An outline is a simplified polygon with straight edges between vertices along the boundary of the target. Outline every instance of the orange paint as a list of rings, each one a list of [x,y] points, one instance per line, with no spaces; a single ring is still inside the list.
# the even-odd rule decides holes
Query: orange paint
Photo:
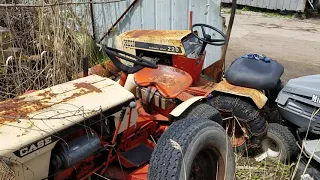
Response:
[[[176,97],[191,85],[192,81],[192,77],[187,73],[182,70],[172,67],[168,66],[158,65],[158,68],[156,69],[145,68],[135,74],[134,77],[135,81],[139,86],[144,87],[151,86],[155,86],[159,92],[164,98],[173,99]]]
[[[124,87],[127,79],[128,75],[124,73],[121,73],[120,76],[120,80],[119,84]]]
[[[129,175],[128,180],[145,180],[147,179],[149,164],[146,164],[130,174]]]
[[[202,72],[202,68],[203,66],[206,53],[205,51],[199,58],[188,58],[184,56],[180,55],[173,55],[172,62],[173,62],[173,66],[186,72],[190,74],[192,78],[193,81],[192,82],[194,83],[198,81]]]

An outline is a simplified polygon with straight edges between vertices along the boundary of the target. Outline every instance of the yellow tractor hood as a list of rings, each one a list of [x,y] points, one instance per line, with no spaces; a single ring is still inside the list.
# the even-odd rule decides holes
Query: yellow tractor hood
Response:
[[[117,37],[117,46],[122,48],[120,49],[128,48],[141,49],[145,49],[149,51],[164,52],[170,54],[179,54],[184,55],[185,51],[182,43],[182,39],[191,34],[191,30],[132,30],[122,34]]]

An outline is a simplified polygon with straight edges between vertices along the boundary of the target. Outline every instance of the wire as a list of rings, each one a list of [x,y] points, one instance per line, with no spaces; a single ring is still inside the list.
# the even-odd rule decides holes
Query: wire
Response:
[[[93,174],[94,174],[102,178],[108,180],[112,180],[110,179],[105,177],[94,172]]]

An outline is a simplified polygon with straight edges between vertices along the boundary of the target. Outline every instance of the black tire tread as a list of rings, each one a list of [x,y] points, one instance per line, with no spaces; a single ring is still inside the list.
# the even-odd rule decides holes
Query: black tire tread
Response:
[[[222,125],[222,118],[220,112],[215,108],[205,103],[200,102],[196,102],[187,109],[182,115],[177,118],[177,120],[188,118],[194,118],[209,119],[214,121],[221,125]]]
[[[281,140],[282,140],[281,142],[283,145],[287,154],[287,158],[286,156],[285,159],[279,159],[284,162],[286,161],[290,161],[292,157],[297,157],[298,153],[299,153],[299,149],[296,143],[295,137],[294,136],[287,127],[284,126],[276,123],[271,123],[269,124],[268,125],[268,133],[271,133],[276,136]],[[268,135],[267,136],[268,138]]]
[[[173,123],[160,138],[158,141],[157,147],[153,153],[150,162],[148,177],[149,180],[162,180],[164,179],[173,180],[177,178],[177,173],[179,173],[182,167],[182,163],[180,160],[182,155],[180,151],[172,147],[172,145],[168,142],[170,138],[171,139],[178,143],[181,147],[183,153],[184,155],[189,144],[195,136],[199,131],[200,129],[209,128],[207,127],[213,128],[217,131],[220,131],[221,133],[225,133],[225,130],[217,123],[213,121],[202,119],[187,118]],[[228,163],[232,163],[231,159]],[[230,146],[231,149],[231,143]]]
[[[221,112],[229,113],[233,113],[239,120],[243,122],[248,130],[249,136],[249,142],[246,142],[249,149],[251,148],[255,149],[260,146],[260,141],[267,133],[267,123],[263,115],[263,112],[255,105],[251,99],[244,97],[229,94],[221,93],[216,93],[212,99],[208,100],[208,104],[212,106]],[[248,148],[239,147],[236,151],[242,152],[241,151]]]

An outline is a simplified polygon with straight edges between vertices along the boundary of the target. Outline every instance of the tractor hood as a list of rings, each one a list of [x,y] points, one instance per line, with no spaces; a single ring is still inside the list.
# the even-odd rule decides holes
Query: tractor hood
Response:
[[[281,92],[281,96],[278,97],[278,103],[284,105],[288,98],[295,95],[295,99],[303,99],[308,100],[307,104],[311,104],[317,107],[320,107],[320,75],[312,75],[310,76],[306,76],[293,79],[289,81]]]
[[[294,79],[290,80],[287,84],[287,86],[289,86],[293,88],[309,90],[308,91],[315,94],[319,94],[320,96],[320,74],[318,75],[314,75],[301,77]]]
[[[122,49],[126,48],[143,49],[147,49],[148,51],[163,52],[170,54],[179,54],[184,55],[185,53],[182,42],[182,39],[191,34],[191,30],[132,30],[122,34],[117,37],[117,48]]]
[[[103,112],[106,117],[118,112],[124,107],[128,106],[130,102],[134,101],[134,95],[118,84],[110,79],[101,77],[96,75],[92,75],[87,77],[55,86],[42,90],[20,96],[16,98],[1,102],[0,103],[0,156],[18,160],[24,162],[35,157],[34,152],[39,155],[45,151],[47,146],[52,146],[56,142],[61,139],[61,132],[69,128],[85,124],[88,125],[90,117],[101,114]]]

